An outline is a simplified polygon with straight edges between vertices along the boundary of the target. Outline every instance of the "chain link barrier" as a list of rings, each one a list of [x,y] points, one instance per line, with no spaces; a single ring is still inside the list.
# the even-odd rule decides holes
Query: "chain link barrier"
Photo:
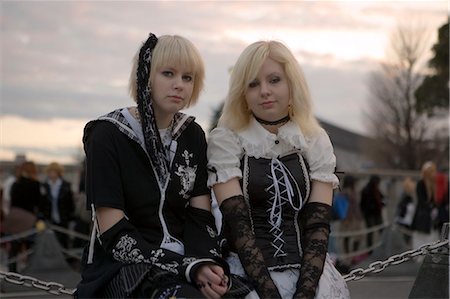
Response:
[[[400,254],[394,255],[390,257],[384,261],[376,261],[370,264],[367,269],[360,268],[354,269],[348,274],[343,276],[345,281],[358,280],[364,278],[367,274],[372,273],[378,273],[382,271],[387,267],[391,265],[397,265],[407,261],[417,256],[426,254],[449,244],[449,240],[444,240],[442,241],[436,241],[436,242],[423,245],[417,249],[413,250],[406,251]]]
[[[0,270],[0,279],[2,279],[9,283],[17,285],[23,285],[21,286],[31,287],[42,290],[54,295],[60,295],[64,294],[73,296],[76,290],[77,289],[73,289],[65,288],[62,284],[54,282],[47,282],[34,278],[35,277],[21,275],[17,273],[11,272],[5,272]]]
[[[391,265],[398,265],[414,258],[420,255],[424,255],[446,246],[448,251],[449,239],[446,239],[423,245],[417,249],[403,252],[403,253],[394,255],[383,261],[376,261],[369,264],[368,268],[358,268],[343,276],[345,281],[360,280],[370,273],[377,273],[381,272]],[[21,275],[13,272],[5,272],[0,269],[0,280],[4,280],[9,283],[30,287],[42,290],[54,295],[64,295],[62,294],[73,296],[76,290],[77,289],[66,288],[62,284],[55,282],[46,282],[30,276]]]
[[[449,240],[445,240],[443,241],[437,241],[433,243],[423,245],[417,249],[404,252],[390,257],[384,261],[376,261],[370,264],[368,268],[365,269],[361,268],[354,269],[348,274],[343,276],[345,281],[360,280],[370,273],[379,273],[386,269],[388,266],[400,264],[420,255],[424,255],[449,244]],[[11,272],[5,272],[0,270],[0,279],[4,279],[5,281],[13,284],[31,287],[46,291],[51,294],[56,295],[60,295],[65,294],[73,296],[76,289],[65,288],[62,284],[54,282],[45,282],[30,276],[26,276]]]

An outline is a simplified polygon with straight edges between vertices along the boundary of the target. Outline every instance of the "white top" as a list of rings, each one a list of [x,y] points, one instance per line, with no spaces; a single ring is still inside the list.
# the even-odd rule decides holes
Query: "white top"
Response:
[[[210,134],[208,140],[208,169],[213,169],[215,173],[209,171],[208,180],[208,186],[225,182],[234,177],[242,178],[242,172],[240,168],[240,161],[244,153],[255,158],[274,158],[296,152],[300,152],[307,161],[309,165],[311,179],[323,182],[332,183],[333,188],[337,188],[339,184],[339,180],[334,173],[336,164],[336,160],[331,142],[327,133],[322,128],[316,135],[309,137],[305,137],[298,126],[294,122],[290,121],[278,129],[278,134],[274,134],[268,131],[252,117],[249,127],[242,131],[236,133],[227,128],[221,127],[215,128]]]
[[[58,204],[59,200],[59,195],[60,189],[62,185],[62,180],[63,179],[59,178],[55,181],[49,180],[48,183],[50,188],[51,202],[51,207],[52,205],[51,212],[51,216],[52,220],[56,223],[60,223],[61,221]]]

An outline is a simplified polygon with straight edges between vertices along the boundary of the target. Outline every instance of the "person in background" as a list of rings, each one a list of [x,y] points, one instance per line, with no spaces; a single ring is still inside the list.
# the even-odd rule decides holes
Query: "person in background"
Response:
[[[85,173],[86,168],[85,166],[86,162],[84,159],[81,164],[81,168],[79,174],[79,178],[78,191],[75,197],[75,225],[74,229],[75,231],[84,235],[88,235],[91,227],[91,215],[90,211],[86,207],[86,197],[85,178],[86,174]],[[86,240],[76,237],[73,243],[73,248],[82,248],[87,242]]]
[[[342,187],[342,193],[347,197],[349,204],[347,214],[345,218],[341,221],[340,230],[344,232],[352,232],[361,231],[364,227],[364,220],[360,209],[359,204],[358,198],[356,190],[356,179],[352,176],[349,175],[344,177]],[[344,237],[343,243],[344,253],[348,254],[356,251],[361,248],[362,240],[360,235],[355,236]],[[351,257],[342,261],[346,272],[348,272],[353,264]]]
[[[41,185],[38,179],[38,169],[33,161],[24,161],[20,167],[20,174],[18,178],[13,184],[11,188],[11,206],[9,214],[2,225],[4,225],[5,233],[10,234],[16,234],[33,228],[38,218],[42,218],[42,213],[41,209],[43,198],[41,191]],[[33,239],[28,238],[10,242],[11,246],[9,254],[10,259],[15,258],[19,252],[29,250],[33,243]],[[17,262],[14,262],[9,265],[9,271],[16,272],[17,270]]]
[[[436,175],[436,202],[438,210],[437,223],[437,228],[438,232],[441,232],[443,225],[449,221],[449,178],[447,174],[439,170]]]
[[[15,163],[13,173],[9,174],[7,178],[4,181],[2,185],[2,204],[1,208],[3,213],[2,218],[7,216],[9,214],[11,203],[11,190],[12,186],[17,179],[19,178],[21,169],[20,171],[21,163]]]
[[[410,245],[411,239],[409,232],[412,224],[415,211],[416,200],[416,196],[415,192],[416,188],[416,184],[411,177],[406,177],[403,182],[403,191],[401,197],[396,210],[395,218],[395,222],[409,231],[403,234],[406,244]]]
[[[413,234],[413,248],[417,248],[427,243],[430,243],[437,240],[437,236],[434,227],[438,215],[438,211],[435,200],[436,184],[436,170],[437,172],[436,163],[429,161],[424,163],[421,169],[421,177],[417,184],[416,188],[417,204],[412,224]]]
[[[24,161],[20,167],[20,174],[17,180],[13,184],[11,188],[11,208],[20,208],[27,211],[32,214],[36,216],[41,216],[42,212],[40,208],[42,204],[42,200],[41,185],[38,179],[38,170],[35,163],[32,161]]]
[[[43,210],[45,218],[51,223],[68,230],[70,221],[74,220],[74,216],[75,206],[72,188],[70,183],[63,178],[64,169],[63,166],[56,162],[52,162],[47,166],[45,171],[47,178],[43,185],[45,192],[45,199],[43,203]],[[61,245],[65,248],[69,248],[69,237],[66,233],[58,232],[57,230],[56,235]]]
[[[380,190],[379,186],[380,184],[380,177],[376,175],[372,175],[368,182],[362,190],[361,193],[360,207],[365,221],[366,227],[370,229],[371,228],[383,224],[382,210],[384,205],[383,200],[384,196]],[[369,232],[367,235],[367,247],[370,248],[373,244],[373,240],[374,232]]]
[[[151,33],[147,40],[143,43],[134,59],[129,85],[131,97],[137,102],[136,106],[116,110],[88,123],[85,128],[83,140],[86,157],[86,196],[95,220],[91,240],[83,262],[82,280],[77,287],[76,298],[205,298],[220,298],[228,290],[229,282],[227,265],[221,257],[214,217],[211,212],[210,190],[207,186],[206,147],[205,133],[192,117],[179,111],[196,103],[203,86],[204,68],[202,59],[196,47],[186,38],[175,35],[165,35],[158,38]]]
[[[259,41],[248,46],[239,57],[231,73],[228,94],[217,128],[211,131],[208,141],[208,156],[209,184],[213,188],[223,219],[222,229],[231,251],[228,259],[232,272],[248,278],[256,290],[249,295],[261,298],[349,298],[348,289],[342,277],[332,264],[327,254],[327,246],[330,229],[332,190],[338,186],[338,179],[334,173],[335,158],[329,137],[314,118],[307,84],[297,60],[285,45],[276,41]]]

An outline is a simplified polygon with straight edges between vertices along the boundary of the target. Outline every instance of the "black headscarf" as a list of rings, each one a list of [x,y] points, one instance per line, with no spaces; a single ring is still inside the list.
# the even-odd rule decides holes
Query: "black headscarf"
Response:
[[[157,126],[152,103],[153,103],[152,92],[149,81],[151,66],[152,52],[158,41],[157,37],[152,33],[150,33],[148,38],[141,48],[139,53],[137,71],[137,105],[140,116],[145,144],[146,149],[159,180],[161,186],[164,186],[168,178],[169,170],[169,159],[163,146]]]

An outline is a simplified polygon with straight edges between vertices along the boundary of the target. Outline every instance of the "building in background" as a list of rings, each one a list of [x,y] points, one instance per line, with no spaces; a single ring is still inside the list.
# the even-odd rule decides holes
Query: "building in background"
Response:
[[[365,150],[369,146],[374,142],[371,138],[349,131],[331,124],[323,120],[319,120],[321,125],[329,135],[334,148],[336,159],[338,172],[358,172],[363,170],[367,170],[371,168],[378,168]]]

